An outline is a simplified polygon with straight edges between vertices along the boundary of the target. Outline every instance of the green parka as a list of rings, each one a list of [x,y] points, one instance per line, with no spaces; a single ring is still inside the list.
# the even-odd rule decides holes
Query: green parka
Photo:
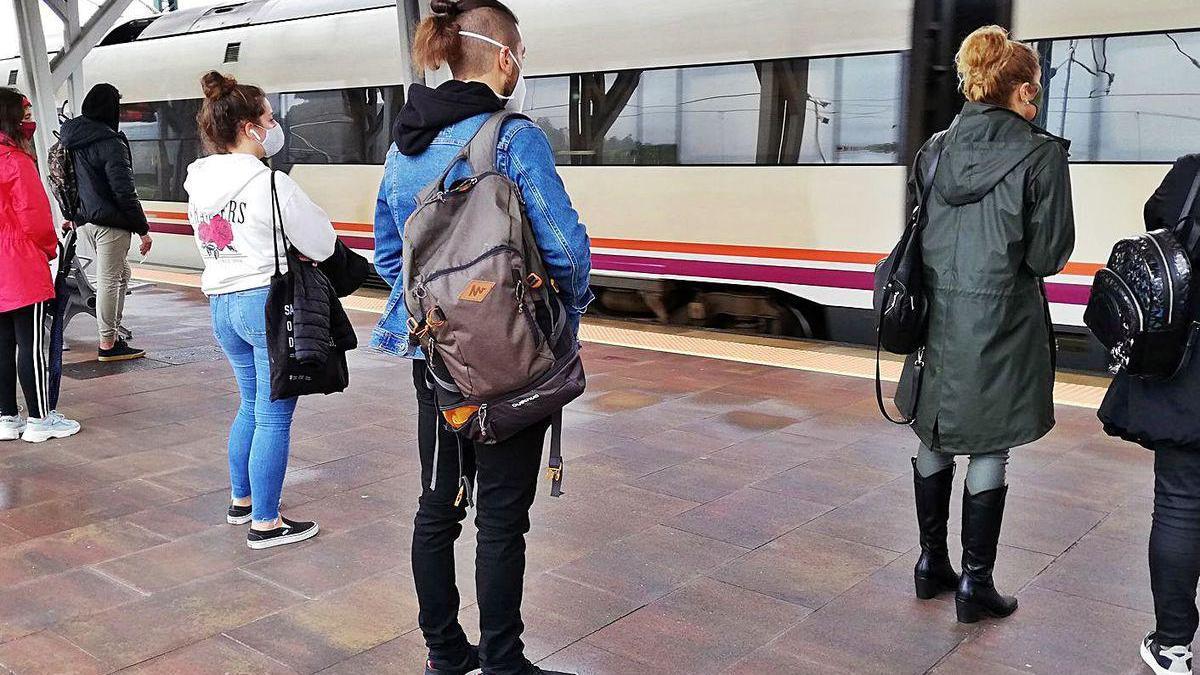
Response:
[[[925,281],[930,298],[929,328],[921,393],[913,429],[925,444],[951,454],[975,454],[1007,449],[1037,440],[1054,427],[1053,395],[1055,344],[1041,279],[1062,271],[1074,248],[1074,224],[1067,157],[1069,144],[1036,127],[1006,108],[967,102],[954,126],[930,140],[919,152],[910,184],[910,198],[915,200],[936,148],[944,146],[927,212],[929,217],[922,238]],[[913,355],[905,364],[897,399],[902,411],[912,415]]]

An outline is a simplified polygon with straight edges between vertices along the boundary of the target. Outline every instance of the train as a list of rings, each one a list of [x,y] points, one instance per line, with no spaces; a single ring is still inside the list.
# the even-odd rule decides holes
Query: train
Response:
[[[512,0],[528,48],[526,113],[548,133],[568,189],[592,237],[596,310],[669,322],[853,342],[871,342],[873,269],[904,228],[907,169],[903,162],[906,62],[913,40],[913,0],[664,0],[650,4],[616,0]],[[129,137],[137,180],[157,242],[149,263],[195,269],[201,264],[187,221],[183,185],[187,165],[202,153],[195,127],[201,73],[216,68],[267,90],[289,141],[272,163],[289,173],[326,209],[345,243],[370,257],[374,203],[394,119],[404,101],[403,73],[411,71],[395,0],[248,0],[134,20],[114,28],[84,62],[83,83],[112,82],[123,92],[122,127]],[[1113,242],[1140,229],[1142,206],[1178,155],[1200,150],[1200,5],[1192,0],[1012,0],[1013,36],[1031,43],[1042,56],[1046,94],[1039,124],[1073,142],[1070,165],[1079,243],[1068,266],[1045,284],[1053,321],[1061,335],[1087,341],[1082,319],[1092,276],[1104,263]],[[11,85],[23,83],[18,63],[0,60]],[[428,73],[432,85],[449,75]]]

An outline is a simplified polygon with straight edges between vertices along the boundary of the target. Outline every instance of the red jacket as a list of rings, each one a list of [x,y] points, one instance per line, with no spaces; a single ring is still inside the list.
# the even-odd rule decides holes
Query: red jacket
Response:
[[[57,236],[49,201],[33,159],[0,133],[0,312],[6,312],[54,298],[54,288],[49,263],[57,254]]]

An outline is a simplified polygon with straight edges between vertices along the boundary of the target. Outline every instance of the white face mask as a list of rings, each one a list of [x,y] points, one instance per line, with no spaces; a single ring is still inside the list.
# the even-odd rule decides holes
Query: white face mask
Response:
[[[285,136],[282,128],[280,124],[276,123],[273,127],[266,128],[266,133],[264,138],[256,129],[249,129],[250,136],[263,147],[264,153],[264,157],[271,157],[278,153],[284,147],[285,141]]]
[[[459,31],[459,35],[481,40],[503,49],[508,49],[518,69],[519,75],[512,94],[507,96],[497,93],[497,97],[506,100],[505,108],[514,112],[523,113],[527,94],[527,87],[523,72],[523,66],[507,46],[487,36],[467,31]]]

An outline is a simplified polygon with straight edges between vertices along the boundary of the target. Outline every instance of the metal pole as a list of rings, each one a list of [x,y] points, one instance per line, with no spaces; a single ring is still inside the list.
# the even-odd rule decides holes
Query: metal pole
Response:
[[[54,133],[58,128],[56,101],[40,10],[40,0],[12,0],[18,28],[22,66],[27,70],[30,89],[26,94],[33,105],[34,116],[38,123],[38,131],[35,139],[36,153],[44,184],[48,186],[45,169],[48,165],[48,150],[55,141]]]
[[[64,19],[65,29],[65,44],[73,44],[78,38],[81,31],[81,24],[79,6],[79,0],[67,0],[67,11]],[[69,75],[67,82],[67,92],[70,109],[72,115],[76,114],[81,109],[83,92],[81,91],[83,80],[83,68],[81,64],[76,70]],[[67,109],[64,105],[64,114]]]
[[[412,59],[412,49],[415,39],[416,28],[421,18],[420,0],[397,0],[397,6],[401,56],[407,67],[402,70],[402,82],[407,96],[408,88],[415,83],[426,84],[426,75],[423,69],[419,68]]]

